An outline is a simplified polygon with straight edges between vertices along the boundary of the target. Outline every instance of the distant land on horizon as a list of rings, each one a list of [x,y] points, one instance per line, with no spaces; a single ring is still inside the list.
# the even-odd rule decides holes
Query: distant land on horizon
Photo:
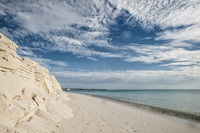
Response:
[[[92,88],[92,89],[78,88],[62,88],[63,91],[72,90],[106,90],[111,91],[115,90],[120,91],[131,91],[129,90],[136,91],[200,91],[200,89],[96,89]]]
[[[107,89],[90,89],[78,88],[62,88],[63,91],[68,90],[109,90]]]

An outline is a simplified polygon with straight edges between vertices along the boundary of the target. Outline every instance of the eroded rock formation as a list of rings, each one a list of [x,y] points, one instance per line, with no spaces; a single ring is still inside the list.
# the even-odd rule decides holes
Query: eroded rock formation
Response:
[[[66,105],[66,101],[69,99],[65,93],[61,91],[61,86],[53,75],[50,75],[47,69],[28,59],[22,58],[17,55],[16,50],[18,46],[2,34],[0,34],[0,130],[3,129],[9,125],[10,127],[14,127],[20,123],[24,122],[24,124],[31,123],[31,121],[33,125],[34,120],[40,122],[49,121],[58,122],[62,120],[62,119],[66,119],[72,117],[72,112],[70,108]]]

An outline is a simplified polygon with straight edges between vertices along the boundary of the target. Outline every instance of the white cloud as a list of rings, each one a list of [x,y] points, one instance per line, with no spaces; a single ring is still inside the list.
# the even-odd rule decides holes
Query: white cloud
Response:
[[[175,63],[171,63],[160,65],[163,66],[181,66],[194,65],[194,63],[192,62],[173,62]]]
[[[62,29],[63,26],[72,24],[76,23],[79,24],[84,24],[85,22],[84,18],[83,18],[74,12],[73,12],[71,7],[66,4],[66,2],[62,1],[53,1],[41,0],[37,0],[39,1],[33,3],[27,1],[23,1],[23,5],[21,2],[17,3],[14,2],[7,5],[7,8],[9,8],[8,12],[16,15],[16,17],[14,17],[15,21],[19,23],[20,25],[31,33],[40,33],[42,32],[47,33],[53,30],[58,30]],[[17,8],[16,10],[15,4],[19,6]]]
[[[181,47],[184,48],[192,48],[193,46],[193,44],[189,43],[176,40],[170,42],[162,45],[168,47],[181,48]]]
[[[134,71],[130,70],[124,71],[105,71],[87,72],[89,71],[83,72],[75,72],[69,71],[53,72],[53,73],[60,82],[63,88],[66,87],[89,88],[97,88],[118,89],[170,89],[188,89],[192,88],[194,89],[198,89],[200,84],[199,84],[198,80],[200,75],[194,72],[197,70],[200,70],[200,68],[195,68],[197,69],[187,70],[188,69],[169,71]]]
[[[137,56],[130,56],[130,55],[125,58],[125,61],[130,62],[136,62],[153,63],[160,63],[163,61],[170,61],[179,62],[177,65],[181,64],[180,63],[180,62],[184,62],[187,64],[196,64],[200,62],[200,50],[190,51],[183,48],[179,48],[166,46],[157,46],[145,45],[142,45],[138,46],[128,46],[126,47],[138,53],[140,54]],[[173,64],[176,65],[176,63]]]
[[[72,45],[76,44],[74,45],[82,45],[83,43],[81,41],[71,38],[63,36],[59,36],[57,37],[53,37],[56,43],[56,44],[61,45],[64,43],[67,43]]]
[[[199,81],[200,77],[200,73],[198,73],[200,70],[200,64],[197,65],[199,66],[188,66],[177,68],[174,70],[180,71],[184,74],[191,77],[195,77],[195,79],[193,80]],[[197,84],[200,85],[200,83]]]
[[[123,58],[123,54],[122,54],[115,52],[116,53],[106,52],[98,51],[91,49],[86,46],[91,45],[96,45],[94,44],[85,44],[86,42],[79,40],[77,40],[63,36],[50,36],[46,37],[51,39],[51,41],[55,44],[53,46],[46,48],[46,50],[51,51],[69,52],[70,52],[76,55],[89,57],[93,58],[97,57],[104,58]],[[98,41],[98,46],[101,47],[106,47],[112,49],[118,49],[118,48],[108,44],[104,41],[100,41],[99,43]],[[92,42],[95,43],[95,42],[96,41]]]
[[[43,44],[37,46],[38,42],[31,43],[31,45],[35,47],[39,47],[44,49],[43,51],[47,50],[52,51],[71,52],[78,55],[82,54],[84,56],[99,56],[104,58],[107,57],[121,57],[121,55],[104,52],[96,51],[86,47],[90,45],[94,45],[98,47],[103,47],[111,49],[117,48],[113,46],[107,42],[108,38],[106,37],[109,33],[107,26],[112,23],[114,15],[112,7],[109,6],[109,2],[106,5],[104,1],[97,1],[93,2],[84,0],[84,1],[73,2],[67,1],[56,1],[38,0],[35,2],[25,1],[21,1],[3,2],[4,7],[0,10],[5,11],[10,15],[13,15],[14,19],[13,20],[22,28],[14,30],[14,37],[24,37],[27,35],[38,35],[43,38],[51,42],[51,43],[45,45]],[[82,27],[89,28],[85,31],[81,29]],[[73,37],[68,36],[70,33]],[[76,26],[72,28],[72,24]],[[9,32],[6,32],[6,36]],[[79,44],[81,46],[75,46]]]
[[[0,3],[0,15],[5,15],[7,14],[3,11],[5,10],[1,10],[6,8],[6,6],[4,4]]]
[[[139,21],[141,25],[145,28],[150,29],[154,27],[155,26],[159,26],[163,28],[174,27],[191,25],[196,24],[200,22],[200,18],[198,17],[200,12],[199,6],[200,4],[198,0],[187,1],[179,0],[165,1],[167,0],[156,0],[158,1],[152,0],[147,1],[145,0],[139,0],[141,1],[135,0],[125,0],[127,1],[121,0],[110,0],[110,2],[120,10],[120,9],[124,9],[128,11],[131,15],[127,22],[130,23],[132,22],[134,25],[135,21]]]
[[[200,12],[199,6],[200,4],[198,0],[188,1],[178,0],[170,1],[160,0],[156,1],[150,0],[149,1],[143,0],[137,1],[139,0],[124,0],[94,1],[89,0],[75,1],[56,1],[38,0],[35,2],[21,1],[13,1],[5,4],[1,4],[2,9],[0,10],[3,12],[7,11],[7,12],[16,16],[15,19],[23,27],[33,33],[48,32],[54,30],[59,30],[72,24],[78,24],[87,26],[95,30],[100,31],[108,31],[107,25],[115,23],[115,18],[122,14],[122,10],[127,10],[130,14],[130,18],[126,20],[130,26],[134,26],[136,21],[139,21],[139,24],[145,28],[143,29],[150,29],[155,26],[159,26],[164,29],[170,27],[175,27],[193,25],[199,24],[200,20],[199,16]]]
[[[175,4],[172,6],[170,7],[169,5],[167,9],[169,11],[161,11],[164,12],[164,16],[163,14],[160,15],[163,15],[162,18],[160,18],[158,23],[161,25],[162,25],[163,28],[172,27],[184,26],[193,25],[199,24],[200,20],[199,16],[200,12],[199,6],[200,4],[198,0],[186,1],[181,0],[177,1],[174,1]]]
[[[87,58],[87,59],[95,61],[98,61],[98,59],[90,57]]]
[[[95,59],[97,56],[103,58],[121,58],[128,62],[160,63],[160,62],[168,60],[181,62],[185,62],[185,64],[195,64],[199,62],[199,50],[193,51],[186,50],[186,48],[190,48],[194,45],[185,41],[191,41],[196,43],[200,42],[200,4],[198,0],[188,1],[178,0],[170,1],[160,0],[156,1],[152,0],[147,1],[145,0],[125,0],[93,1],[89,0],[75,1],[57,1],[37,0],[36,2],[24,1],[16,1],[8,2],[4,1],[0,5],[2,13],[10,14],[14,16],[14,20],[23,28],[15,31],[11,31],[2,27],[2,31],[10,37],[12,32],[16,35],[21,37],[31,33],[38,34],[52,43],[48,44],[42,44],[40,45],[36,42],[31,45],[35,47],[40,47],[46,50],[53,51],[70,52],[79,56],[86,56],[86,58]],[[135,22],[138,22],[145,30],[151,30],[156,26],[158,26],[165,31],[156,33],[156,40],[167,40],[170,42],[160,45],[164,46],[146,46],[139,43],[140,47],[131,46],[119,48],[108,43],[109,26],[116,23],[116,18],[125,11],[129,12],[130,16],[126,21],[128,25],[135,27]],[[94,45],[98,47],[103,47],[106,49],[111,49],[113,52],[101,52],[87,47],[91,45]],[[24,50],[22,54],[31,56],[32,52],[27,52]],[[131,53],[130,49],[138,54],[136,56]],[[88,30],[81,30],[82,27],[88,28]],[[73,37],[67,36],[72,33]],[[175,63],[172,65],[177,65],[181,63]],[[169,64],[165,64],[165,66],[172,66]],[[74,27],[70,26],[75,23]],[[125,38],[128,34],[124,34]],[[184,28],[177,28],[181,26]]]
[[[56,71],[54,70],[58,71],[63,69],[64,68],[68,67],[69,65],[65,62],[61,61],[57,61],[49,59],[37,57],[24,56],[24,57],[36,62],[40,65],[48,69],[48,71],[49,69],[51,74],[51,71]]]
[[[22,57],[27,58],[36,62],[42,66],[50,70],[51,71],[59,70],[63,70],[63,68],[65,68],[69,66],[66,62],[54,60],[40,57],[35,53],[32,51],[35,50],[39,51],[41,49],[25,47],[20,46],[17,50],[17,53]]]
[[[158,38],[157,36],[156,40],[175,40],[181,42],[187,41],[196,42],[200,42],[200,24],[192,26],[186,28],[177,30],[178,29],[166,31],[161,33],[158,33]]]
[[[37,55],[33,52],[31,48],[28,47],[24,47],[20,46],[19,48],[18,46],[17,53],[21,56],[26,57],[30,56],[28,57],[37,57]]]

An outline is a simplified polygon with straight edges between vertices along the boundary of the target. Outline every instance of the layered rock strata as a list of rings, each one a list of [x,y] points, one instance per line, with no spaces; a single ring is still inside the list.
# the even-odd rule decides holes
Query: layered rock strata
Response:
[[[7,38],[2,34],[0,34],[0,131],[5,129],[9,127],[14,128],[21,123],[25,124],[32,123],[33,128],[39,124],[47,121],[58,122],[64,119],[71,118],[73,116],[72,111],[66,104],[69,99],[65,93],[63,92],[59,83],[53,75],[49,74],[49,71],[45,68],[41,66],[37,63],[28,59],[19,57],[16,52],[18,45],[17,45]]]

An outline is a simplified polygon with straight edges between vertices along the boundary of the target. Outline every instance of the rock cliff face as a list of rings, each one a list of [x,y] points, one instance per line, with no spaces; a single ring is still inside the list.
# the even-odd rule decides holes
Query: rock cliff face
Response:
[[[22,58],[17,55],[16,50],[18,46],[2,34],[0,34],[0,131],[8,127],[15,128],[20,124],[31,125],[30,129],[36,127],[38,123],[49,122],[58,122],[63,119],[67,119],[73,116],[70,108],[65,104],[69,99],[65,93],[61,91],[61,86],[53,75],[50,75],[47,69],[28,59]]]

